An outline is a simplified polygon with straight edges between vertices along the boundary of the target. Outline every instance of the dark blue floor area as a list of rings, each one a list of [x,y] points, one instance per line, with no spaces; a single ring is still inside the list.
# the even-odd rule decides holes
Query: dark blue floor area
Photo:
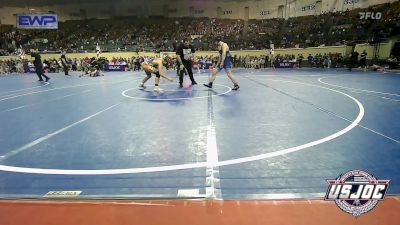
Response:
[[[238,69],[233,71],[242,87],[236,92],[231,90],[232,84],[222,70],[218,76],[212,91],[200,84],[208,82],[208,73],[194,75],[199,85],[190,87],[186,77],[184,89],[179,89],[174,72],[167,73],[176,79],[173,83],[162,81],[163,93],[153,93],[153,77],[147,84],[146,91],[137,88],[144,74],[139,72],[107,73],[104,77],[94,78],[51,74],[50,83],[39,83],[34,75],[28,74],[0,77],[0,197],[27,198],[43,197],[48,191],[82,191],[81,198],[157,198],[204,197],[230,199],[252,199],[304,197],[322,197],[327,188],[326,179],[332,179],[343,173],[353,169],[361,169],[371,173],[379,179],[391,179],[388,194],[400,194],[400,119],[400,74],[390,73],[312,69],[280,70],[250,70]]]

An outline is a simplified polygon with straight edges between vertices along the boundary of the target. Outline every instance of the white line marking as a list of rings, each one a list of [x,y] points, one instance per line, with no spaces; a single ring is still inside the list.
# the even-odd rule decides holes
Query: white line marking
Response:
[[[105,84],[113,84],[125,82],[133,79],[129,79],[125,80],[116,82],[108,82],[110,83],[99,82],[91,84],[86,84],[71,86],[55,88],[50,89],[46,90],[33,92],[17,95],[12,96],[0,99],[0,102],[6,100],[12,99],[20,97],[34,94],[46,92],[58,90],[70,88],[80,87],[92,85]],[[136,80],[135,78],[134,80]]]
[[[295,81],[277,80],[269,80],[272,81],[278,81],[292,83],[305,84],[310,86],[319,87],[325,89],[342,94],[353,100],[357,104],[359,109],[359,113],[356,119],[347,127],[340,131],[326,137],[309,143],[294,147],[278,151],[262,154],[256,156],[246,157],[235,159],[222,161],[218,164],[221,166],[230,165],[246,162],[250,162],[262,159],[270,158],[291,153],[323,143],[329,141],[338,137],[348,132],[355,127],[356,127],[363,117],[365,112],[363,105],[355,98],[349,95],[339,91],[317,85],[304,83]]]
[[[379,132],[375,130],[364,126],[360,124],[356,125],[364,129],[374,133],[378,135],[388,139],[392,141],[400,144],[400,141],[386,135]],[[339,118],[351,123],[352,121],[348,119],[338,115],[334,114],[334,116],[339,117]],[[346,91],[358,93],[360,92],[348,90]],[[397,100],[389,98],[387,98],[394,101],[398,101]],[[291,83],[295,83],[295,81],[294,81]],[[282,80],[282,82],[285,82],[285,81]],[[292,82],[290,81],[286,81],[288,82]],[[384,98],[386,97],[382,97],[380,98]],[[380,96],[375,96],[378,97]],[[273,79],[272,81],[274,81]],[[277,81],[276,79],[275,81]]]
[[[210,167],[212,167],[216,166],[218,162],[218,158],[216,136],[215,125],[210,120],[210,123],[207,128],[207,162]]]
[[[380,94],[385,95],[395,96],[400,97],[400,94],[389,93],[374,91],[362,89],[358,89],[344,86],[336,85],[321,81],[324,79],[334,77],[339,77],[337,76],[329,76],[327,77],[321,77],[317,80],[321,83],[327,85],[344,89],[347,89],[352,90],[365,92],[372,93]],[[342,76],[344,75],[340,75],[338,76]]]
[[[7,112],[16,110],[27,107],[28,106],[30,105],[24,105],[22,106],[21,106],[9,109],[2,111],[3,112]]]
[[[221,198],[221,193],[217,193],[216,185],[215,183],[216,179],[215,175],[220,172],[217,166],[219,161],[218,158],[218,152],[217,147],[216,134],[215,125],[213,121],[213,114],[212,95],[209,94],[208,107],[208,115],[207,138],[207,175],[206,182],[208,187],[206,189],[206,198],[212,199]]]
[[[116,200],[111,200],[107,199],[96,201],[78,201],[74,199],[73,201],[65,201],[59,200],[55,201],[51,200],[33,200],[35,201],[29,200],[23,200],[13,201],[13,203],[22,204],[26,204],[26,203],[38,205],[43,204],[49,205],[47,204],[58,205],[75,205],[85,203],[83,204],[96,205],[110,204],[117,205],[129,205],[150,206],[160,206],[173,207],[176,205],[161,204],[153,203],[152,204],[150,200],[149,203],[143,202],[124,202],[125,200],[120,201]]]
[[[253,74],[250,76],[257,78],[257,76],[268,77],[283,77],[287,78],[296,77],[320,77],[320,75],[293,75],[281,74],[277,75],[279,74],[273,75],[274,74],[268,75],[260,74],[250,73],[246,73],[244,74],[240,74],[237,76],[242,76],[248,74]]]
[[[371,96],[384,99],[390,101],[400,102],[400,99],[395,99],[382,96],[371,94],[365,93],[361,91],[346,90],[350,92],[364,95]]]
[[[208,166],[206,162],[199,162],[201,163],[196,163],[176,165],[155,167],[138,168],[126,169],[115,169],[93,170],[71,170],[51,169],[31,168],[0,165],[0,170],[5,171],[25,173],[44,174],[67,175],[99,175],[122,174],[127,174],[142,173],[157,172],[172,171],[186,169],[200,168]]]
[[[148,98],[134,97],[126,94],[126,93],[131,90],[137,89],[139,88],[131,88],[126,90],[125,90],[120,94],[123,95],[125,97],[133,99],[141,100],[156,101],[170,101],[185,100],[200,99],[204,98],[208,98],[211,96],[202,96],[183,98],[175,98],[157,99]],[[216,84],[214,84],[214,86],[219,86],[226,87],[228,90],[222,93],[216,94],[211,95],[213,96],[218,96],[225,95],[233,90],[229,87],[224,85]]]
[[[0,94],[10,93],[22,91],[27,90],[38,88],[46,86],[50,84],[49,82],[43,82],[46,84],[38,86],[29,88],[15,90],[9,91],[0,92]]]
[[[58,100],[80,94],[85,93],[92,91],[94,90],[86,90],[84,91],[75,93],[63,96],[46,101],[32,104],[29,104],[21,106],[14,108],[9,109],[1,111],[0,113],[5,112],[15,111],[16,110],[29,107],[40,104],[47,102],[57,101]]]
[[[385,135],[375,130],[364,126],[360,124],[358,124],[358,126],[369,131],[374,133],[378,135],[388,139],[399,144],[400,144],[400,141],[393,138]]]
[[[98,112],[78,121],[71,124],[65,127],[46,135],[31,142],[21,147],[16,149],[9,152],[4,155],[0,156],[0,161],[2,161],[10,157],[15,155],[28,149],[57,135],[71,128],[88,120],[108,110],[113,108],[118,105],[122,103],[120,102]]]
[[[200,190],[198,189],[179,189],[177,195],[179,197],[199,197],[200,195]]]
[[[153,167],[138,168],[116,169],[90,170],[73,170],[51,169],[20,167],[0,165],[0,170],[4,171],[25,173],[44,174],[73,175],[96,175],[119,174],[130,174],[141,173],[158,172],[179,170],[186,169],[200,168],[208,166],[207,162],[200,162],[194,163],[176,165]],[[364,107],[357,99],[343,92],[326,87],[312,84],[284,80],[283,82],[289,82],[311,86],[332,91],[333,92],[341,94],[353,100],[357,105],[359,109],[359,113],[355,120],[350,125],[339,131],[333,134],[321,139],[308,143],[290,148],[264,154],[254,156],[235,159],[222,161],[220,161],[214,166],[220,166],[237,164],[254,161],[275,157],[298,151],[324,143],[337,138],[355,128],[362,119],[364,115]],[[275,81],[281,81],[280,79]]]

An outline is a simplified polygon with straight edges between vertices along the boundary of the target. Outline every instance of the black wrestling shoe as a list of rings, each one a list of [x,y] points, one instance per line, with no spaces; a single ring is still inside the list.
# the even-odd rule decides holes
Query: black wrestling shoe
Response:
[[[50,77],[46,78],[45,82],[47,82],[51,79],[49,78]]]
[[[235,91],[239,89],[240,87],[240,86],[236,84],[237,85],[233,85],[235,86],[231,89],[234,90],[235,90]]]
[[[197,85],[197,82],[192,82],[192,85]]]
[[[179,88],[183,88],[183,84],[179,84]]]
[[[209,88],[212,88],[212,84],[202,84],[205,86]]]
[[[147,89],[146,88],[146,86],[144,84],[140,84],[138,88],[141,90]]]

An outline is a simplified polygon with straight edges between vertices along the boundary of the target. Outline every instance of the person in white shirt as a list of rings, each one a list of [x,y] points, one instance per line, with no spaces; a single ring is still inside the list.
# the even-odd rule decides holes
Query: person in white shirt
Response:
[[[96,52],[97,58],[101,56],[101,51],[100,47],[98,43],[96,43]]]

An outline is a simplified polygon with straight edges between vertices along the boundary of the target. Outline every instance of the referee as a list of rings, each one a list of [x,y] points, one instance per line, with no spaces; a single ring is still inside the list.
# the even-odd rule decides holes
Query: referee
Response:
[[[194,80],[192,68],[192,59],[193,55],[191,54],[195,53],[195,48],[189,43],[189,39],[185,39],[183,44],[182,44],[177,47],[176,54],[178,62],[180,66],[179,67],[180,72],[179,75],[179,83],[180,83],[179,87],[182,88],[183,86],[183,77],[185,70],[188,72],[192,85],[197,85],[197,82]]]
[[[44,74],[43,64],[41,60],[41,56],[35,50],[31,49],[30,51],[31,53],[31,57],[35,58],[34,59],[33,63],[35,68],[35,71],[40,80],[37,81],[43,81],[42,75],[44,78],[45,76],[45,82],[46,82],[51,79],[50,78]]]

